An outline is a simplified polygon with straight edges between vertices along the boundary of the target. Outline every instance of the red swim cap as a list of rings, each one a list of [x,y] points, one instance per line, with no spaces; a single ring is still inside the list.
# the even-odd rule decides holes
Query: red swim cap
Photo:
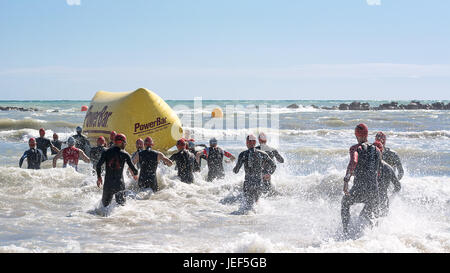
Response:
[[[246,139],[248,141],[256,141],[256,137],[252,134],[249,134]]]
[[[378,132],[376,135],[375,140],[378,141],[380,141],[384,146],[386,143],[386,135],[382,132]]]
[[[176,145],[179,146],[185,146],[186,144],[185,143],[185,139],[183,138],[178,140]]]
[[[111,139],[114,139],[117,134],[115,131],[111,131],[110,136]]]
[[[144,142],[145,145],[149,146],[153,146],[153,144],[154,146],[153,141],[151,137],[147,137]]]
[[[136,144],[142,144],[143,146],[144,142],[140,137],[136,142]]]
[[[368,135],[368,129],[367,125],[366,125],[362,123],[358,125],[357,125],[355,129],[355,136],[360,137],[367,137]]]
[[[105,144],[106,141],[104,137],[102,136],[101,136],[97,139],[97,143],[102,145]]]
[[[114,139],[114,140],[117,144],[118,141],[119,143],[122,142],[126,143],[127,138],[126,137],[124,134],[117,134]]]
[[[31,147],[35,147],[36,146],[36,142],[35,138],[30,138],[28,144],[29,142],[29,146]]]
[[[45,135],[45,130],[42,128],[39,129],[39,133],[42,137],[42,135]]]
[[[383,145],[380,141],[375,141],[373,144],[374,144],[382,153],[384,148]]]

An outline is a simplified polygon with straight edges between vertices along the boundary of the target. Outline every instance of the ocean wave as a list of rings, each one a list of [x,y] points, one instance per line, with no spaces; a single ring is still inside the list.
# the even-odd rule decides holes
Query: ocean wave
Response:
[[[79,125],[64,121],[48,121],[28,118],[28,119],[19,120],[9,119],[0,119],[0,131],[10,130],[31,129],[35,129],[37,130],[41,128],[50,129],[55,130],[53,129],[67,128],[74,129]]]

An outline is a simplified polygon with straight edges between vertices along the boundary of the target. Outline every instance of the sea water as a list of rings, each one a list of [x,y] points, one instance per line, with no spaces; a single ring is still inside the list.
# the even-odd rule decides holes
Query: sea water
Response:
[[[167,101],[181,116],[203,114],[202,121],[208,121],[211,107],[266,105],[279,120],[278,128],[206,128],[187,123],[183,126],[195,136],[197,143],[207,144],[210,137],[219,137],[219,145],[236,156],[245,149],[245,134],[263,131],[268,135],[270,145],[274,145],[285,159],[285,164],[278,164],[272,182],[277,194],[262,197],[249,213],[239,213],[244,172],[232,174],[233,163],[225,163],[226,179],[206,183],[207,167],[203,161],[201,173],[196,173],[194,184],[181,183],[176,177],[176,169],[160,164],[157,174],[160,192],[138,192],[136,182],[126,175],[127,201],[124,207],[114,203],[106,210],[101,207],[102,189],[98,188],[90,164],[80,163],[79,173],[70,168],[51,168],[51,160],[44,162],[41,170],[30,170],[18,168],[18,160],[28,147],[27,142],[30,137],[39,137],[38,128],[45,127],[49,139],[55,131],[62,141],[73,135],[76,127],[83,124],[85,113],[80,111],[81,105],[88,105],[89,101],[1,101],[0,106],[30,107],[40,109],[32,112],[0,111],[0,252],[274,252],[450,252],[450,111],[422,110],[364,111],[339,111],[316,109],[310,105],[325,106],[338,105],[346,101],[204,101],[200,111],[194,108],[194,101]],[[400,193],[390,199],[390,215],[379,220],[373,228],[367,228],[350,240],[343,240],[340,213],[344,175],[349,159],[348,148],[356,142],[353,131],[357,123],[366,123],[369,128],[369,140],[373,141],[377,130],[387,133],[387,146],[398,152],[405,170]],[[357,223],[362,204],[351,207],[352,223]],[[297,109],[286,109],[291,102],[301,106]],[[373,106],[386,102],[368,102]]]

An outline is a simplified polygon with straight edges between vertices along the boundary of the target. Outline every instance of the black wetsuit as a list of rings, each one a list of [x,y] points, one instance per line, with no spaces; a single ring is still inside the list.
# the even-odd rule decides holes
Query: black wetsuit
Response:
[[[94,169],[95,170],[98,163],[100,159],[103,152],[107,150],[104,146],[97,146],[93,148],[91,148],[90,153],[90,159]],[[102,165],[102,170],[104,169]]]
[[[73,135],[73,137],[75,140],[75,147],[82,150],[85,154],[90,154],[90,150],[91,148],[90,143],[86,136],[85,136],[81,134],[76,134],[78,135]]]
[[[263,144],[261,145],[256,147],[256,149],[261,150],[267,153],[272,160],[274,160],[274,158],[280,163],[284,163],[284,159],[279,153],[277,150],[265,144]],[[263,179],[262,184],[262,193],[266,193],[270,192],[272,188],[271,179],[267,180]]]
[[[194,166],[195,158],[193,154],[187,150],[182,150],[172,155],[170,158],[171,161],[175,161],[176,163],[177,168],[178,172],[178,175],[182,182],[189,183],[193,183],[194,181],[193,170]]]
[[[41,150],[33,148],[31,148],[24,153],[19,162],[19,167],[22,167],[23,162],[25,158],[27,159],[28,167],[28,169],[40,169],[41,162],[43,161],[43,154]]]
[[[395,170],[393,171],[397,171],[398,173],[397,178],[398,176],[398,180],[401,180],[404,174],[404,172],[402,164],[400,159],[397,153],[389,148],[385,148],[383,151],[383,160],[388,164]]]
[[[59,150],[61,150],[63,142],[59,140],[55,140],[51,141],[51,144],[57,148]],[[51,155],[55,155],[58,153],[52,150],[51,151]]]
[[[201,162],[197,162],[196,160],[194,161],[193,172],[200,172],[201,170]],[[198,153],[202,153],[201,151],[197,151],[194,149],[189,149],[189,150],[194,156],[195,157],[196,157]]]
[[[358,156],[358,161],[354,173],[353,186],[349,192],[349,195],[344,195],[342,201],[341,214],[344,231],[346,234],[348,231],[348,227],[350,219],[350,206],[356,203],[364,203],[365,205],[360,214],[367,219],[371,219],[377,216],[379,200],[378,175],[381,170],[381,153],[374,145],[367,143],[363,143],[357,148]]]
[[[47,154],[47,149],[51,147],[52,145],[50,139],[48,139],[44,137],[39,137],[35,139],[37,140],[36,141],[37,149],[41,150],[43,155],[43,161],[47,160],[48,159]]]
[[[143,151],[143,149],[139,149],[131,155],[131,158],[134,163],[134,160],[138,153],[141,153],[139,152]],[[138,170],[141,168],[140,162],[137,162],[136,166]]]
[[[156,173],[158,165],[158,157],[159,153],[149,148],[140,152],[139,153],[139,163],[141,167],[140,172],[139,178],[138,185],[141,189],[150,188],[155,192],[159,191],[158,190],[157,178]]]
[[[209,182],[213,181],[215,179],[223,179],[225,176],[223,162],[225,151],[224,151],[219,147],[210,147],[206,148],[206,155],[201,156],[206,159],[208,167],[208,171],[207,180]]]
[[[401,185],[396,175],[394,170],[390,165],[383,161],[381,161],[382,166],[381,173],[379,181],[379,185],[380,207],[380,216],[384,216],[388,215],[389,207],[388,188],[391,182],[394,186],[394,192],[396,192],[400,191],[401,187]]]
[[[261,151],[254,148],[252,148],[240,153],[236,165],[233,169],[234,173],[238,173],[243,164],[244,166],[245,174],[245,178],[243,188],[244,196],[248,206],[251,206],[253,203],[258,201],[261,190],[263,175],[267,173],[268,174],[273,174],[276,169],[276,165],[266,152]]]
[[[124,195],[125,185],[123,176],[123,172],[125,161],[132,171],[134,175],[138,175],[138,171],[132,163],[130,155],[116,146],[113,146],[101,154],[101,157],[96,167],[97,175],[99,177],[101,177],[101,168],[104,163],[106,163],[104,184],[102,202],[104,207],[107,207],[111,202],[113,196],[115,196],[115,199],[118,204],[125,204],[125,199]]]

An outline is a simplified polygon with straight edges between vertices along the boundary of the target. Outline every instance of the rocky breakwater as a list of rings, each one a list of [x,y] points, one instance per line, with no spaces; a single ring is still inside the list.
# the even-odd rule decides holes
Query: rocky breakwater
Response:
[[[20,111],[24,112],[29,111],[39,111],[39,109],[35,108],[26,108],[20,107],[8,106],[6,107],[0,106],[0,110],[3,111]]]
[[[438,102],[423,104],[420,101],[414,100],[407,104],[400,104],[394,101],[389,103],[380,104],[379,106],[371,107],[369,103],[365,102],[361,102],[355,101],[349,104],[343,103],[338,106],[325,106],[319,107],[314,105],[310,105],[315,109],[332,110],[349,110],[358,111],[381,110],[450,110],[450,103],[446,104],[442,102]],[[296,109],[300,107],[296,104],[292,104],[286,107],[290,109]]]

